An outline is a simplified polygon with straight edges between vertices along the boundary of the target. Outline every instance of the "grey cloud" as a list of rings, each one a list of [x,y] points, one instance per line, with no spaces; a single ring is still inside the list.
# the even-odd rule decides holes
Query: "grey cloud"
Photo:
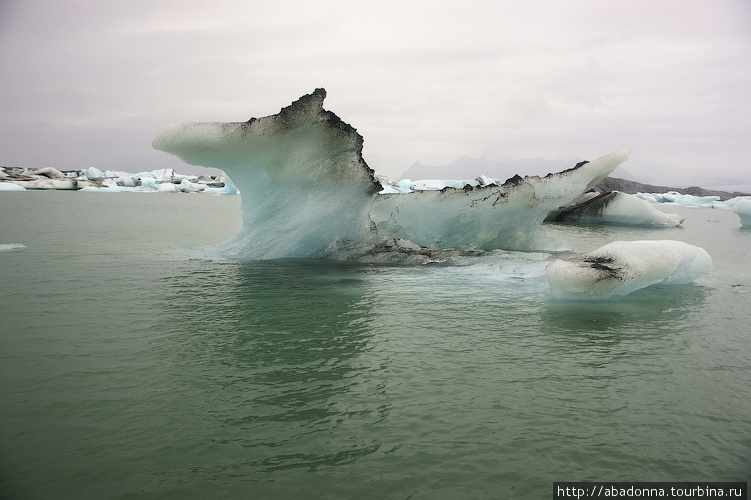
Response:
[[[0,98],[4,112],[0,118],[0,162],[75,168],[81,166],[117,165],[133,170],[177,165],[171,157],[151,150],[150,137],[166,123],[182,120],[235,121],[274,113],[301,95],[323,85],[330,92],[325,105],[365,135],[365,158],[377,171],[396,176],[415,161],[443,165],[462,155],[477,156],[488,150],[553,158],[596,157],[612,149],[631,148],[675,172],[704,170],[712,158],[727,172],[745,173],[751,156],[751,72],[747,65],[751,44],[747,5],[740,0],[675,2],[638,0],[618,4],[590,0],[509,2],[467,1],[460,7],[453,3],[387,1],[342,9],[338,2],[143,1],[117,2],[31,0],[0,3],[0,62],[5,71]]]

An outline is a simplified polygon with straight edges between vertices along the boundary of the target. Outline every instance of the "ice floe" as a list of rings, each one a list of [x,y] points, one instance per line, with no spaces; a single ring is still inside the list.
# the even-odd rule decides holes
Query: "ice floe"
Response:
[[[27,247],[23,244],[17,243],[12,243],[8,244],[0,244],[0,251],[8,251],[17,249],[26,248]]]
[[[94,167],[78,171],[69,171],[63,172],[51,167],[39,169],[16,167],[3,167],[0,171],[0,191],[47,190],[77,190],[87,192],[198,192],[210,194],[237,194],[237,190],[228,178],[221,176],[213,176],[181,175],[170,169],[133,173],[121,171],[102,171]]]
[[[646,200],[633,195],[616,191],[606,192],[607,193],[588,192],[571,204],[553,211],[549,215],[547,220],[558,222],[589,224],[603,224],[612,225],[668,228],[677,226],[684,221],[683,217],[658,210]]]
[[[696,208],[709,208],[726,209],[730,208],[740,199],[751,199],[751,196],[737,197],[722,202],[720,196],[697,196],[670,191],[663,193],[637,193],[635,196],[653,204],[668,206]]]
[[[554,295],[565,298],[576,298],[585,297],[604,298],[616,295],[626,295],[636,290],[655,284],[687,284],[703,276],[712,270],[712,260],[709,254],[702,248],[679,241],[665,240],[649,241],[620,241],[612,242],[592,252],[555,260],[546,266],[546,275]]]

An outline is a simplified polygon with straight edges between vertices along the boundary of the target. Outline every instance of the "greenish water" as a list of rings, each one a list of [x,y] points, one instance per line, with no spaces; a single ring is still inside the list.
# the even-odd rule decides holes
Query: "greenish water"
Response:
[[[553,481],[749,481],[751,470],[751,231],[741,229],[736,215],[722,210],[683,210],[686,227],[670,230],[549,226],[549,232],[585,251],[617,239],[678,239],[704,247],[714,258],[715,273],[689,286],[648,288],[616,300],[577,302],[550,299],[538,274],[544,263],[519,259],[482,259],[465,266],[383,266],[309,261],[237,262],[199,258],[195,250],[230,238],[240,227],[238,198],[180,194],[30,192],[0,194],[0,244],[22,243],[25,248],[0,251],[0,497],[18,499],[262,498],[279,499],[429,499],[550,498]]]

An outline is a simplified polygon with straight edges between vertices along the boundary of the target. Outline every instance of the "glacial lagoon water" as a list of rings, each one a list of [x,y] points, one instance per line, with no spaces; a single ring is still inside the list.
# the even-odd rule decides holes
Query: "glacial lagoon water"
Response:
[[[554,481],[749,481],[751,471],[751,236],[730,210],[683,209],[684,227],[661,230],[547,225],[547,231],[586,252],[612,240],[677,239],[705,248],[714,259],[714,273],[688,286],[646,288],[625,297],[596,301],[564,301],[548,296],[540,273],[545,262],[510,254],[452,266],[373,265],[302,260],[236,262],[210,258],[200,250],[227,239],[240,230],[239,197],[179,194],[57,192],[1,193],[0,208],[0,497],[14,499],[179,499],[230,498],[307,499],[549,499]]]

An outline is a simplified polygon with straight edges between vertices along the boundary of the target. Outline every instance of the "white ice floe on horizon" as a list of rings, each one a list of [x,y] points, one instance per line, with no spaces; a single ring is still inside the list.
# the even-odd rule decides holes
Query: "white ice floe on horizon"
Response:
[[[683,194],[673,191],[662,193],[637,193],[636,196],[650,203],[667,206],[695,208],[708,208],[727,209],[732,207],[738,199],[751,199],[751,196],[737,197],[722,202],[720,196],[713,195],[709,196],[699,196]]]
[[[445,188],[463,189],[468,186],[474,187],[485,186],[492,184],[500,185],[504,182],[499,179],[491,179],[484,175],[475,178],[470,180],[450,180],[426,179],[413,181],[410,179],[404,179],[396,181],[386,176],[379,174],[375,174],[376,179],[384,187],[378,194],[394,194],[399,193],[404,194],[416,191],[423,191],[430,190],[439,191]]]
[[[749,207],[751,207],[751,196],[738,196],[721,202],[719,196],[700,196],[686,195],[675,192],[668,192],[666,193],[638,193],[636,196],[650,203],[666,207],[700,208],[731,209],[740,216],[742,225],[745,227],[751,226],[751,213]]]
[[[198,192],[210,194],[237,194],[238,192],[229,179],[223,176],[216,177],[177,174],[173,169],[161,169],[135,173],[108,170],[103,172],[94,166],[80,171],[62,172],[50,167],[39,169],[12,167],[0,169],[0,191],[35,190],[75,190],[87,192]]]
[[[555,296],[563,298],[603,298],[619,295],[626,295],[636,290],[655,284],[687,284],[712,271],[712,260],[709,254],[702,248],[679,241],[662,240],[660,241],[618,241],[610,243],[590,253],[574,255],[566,258],[552,261],[546,268],[546,274],[552,291]]]
[[[0,191],[26,191],[26,188],[20,185],[10,182],[0,182]]]

